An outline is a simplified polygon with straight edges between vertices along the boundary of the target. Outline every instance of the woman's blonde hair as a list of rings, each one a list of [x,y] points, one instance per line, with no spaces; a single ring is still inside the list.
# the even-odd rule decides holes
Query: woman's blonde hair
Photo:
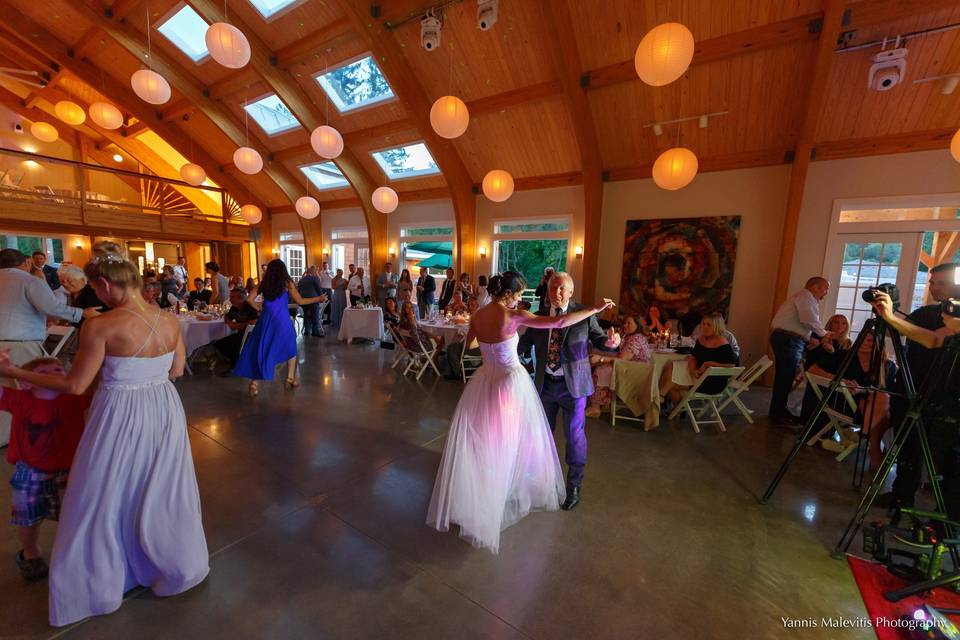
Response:
[[[114,242],[102,241],[93,246],[92,257],[83,270],[89,281],[94,282],[101,278],[116,286],[127,288],[142,288],[142,279],[136,266],[123,257],[120,246]]]
[[[724,318],[723,318],[722,314],[716,313],[712,313],[705,316],[703,320],[712,326],[716,336],[723,336],[726,330]]]
[[[850,325],[849,319],[843,314],[835,314],[829,318],[825,326],[828,330],[835,320],[840,319],[845,320],[847,329],[844,336],[839,342],[840,348],[845,350],[851,348],[852,342],[849,337]]]

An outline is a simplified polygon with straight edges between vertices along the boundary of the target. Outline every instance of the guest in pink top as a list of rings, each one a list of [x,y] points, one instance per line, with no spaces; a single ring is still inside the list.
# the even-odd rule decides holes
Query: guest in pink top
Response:
[[[647,340],[639,328],[636,318],[626,315],[621,324],[621,332],[622,338],[619,354],[615,355],[599,354],[591,355],[590,360],[593,367],[593,374],[595,391],[585,415],[589,417],[598,417],[609,409],[612,398],[612,393],[610,386],[613,369],[613,361],[618,358],[631,361],[648,362],[651,358],[651,350]]]

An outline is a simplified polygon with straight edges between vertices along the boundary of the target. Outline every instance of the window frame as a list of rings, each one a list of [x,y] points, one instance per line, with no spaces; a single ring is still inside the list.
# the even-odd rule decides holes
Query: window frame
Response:
[[[156,21],[152,26],[163,39],[174,47],[178,53],[198,66],[204,64],[212,59],[208,49],[206,54],[199,59],[195,59],[184,51],[177,43],[159,29],[177,14],[185,8],[187,8],[194,12],[209,28],[211,25],[202,15],[185,0],[182,0],[177,3],[168,11],[164,15],[161,19]]]
[[[276,92],[267,92],[257,97],[247,101],[240,105],[245,116],[248,116],[266,136],[271,138],[291,133],[299,129],[305,130],[304,126],[289,107]],[[294,124],[287,128],[276,131],[272,133],[267,131],[266,129],[253,114],[247,111],[247,107],[256,104],[270,97],[276,97],[279,102],[286,108],[293,118]]]
[[[308,0],[294,0],[283,7],[274,12],[268,17],[264,16],[260,10],[252,0],[248,0],[250,5],[261,19],[268,24],[282,17],[291,11],[306,3]]]
[[[439,176],[443,176],[442,171],[433,153],[430,149],[425,140],[421,139],[396,145],[396,144],[380,148],[374,149],[368,152],[371,158],[381,171],[386,179],[391,182],[397,182]],[[417,173],[413,175],[404,175],[396,177],[389,174],[375,154],[414,146],[422,143],[424,147],[436,166],[436,171],[432,171],[428,173]]]
[[[352,115],[367,109],[376,108],[399,99],[392,85],[371,51],[367,51],[360,54],[344,60],[333,66],[329,66],[314,74],[312,78],[316,85],[321,91],[326,99],[336,108],[338,113],[342,116]],[[371,58],[390,88],[391,97],[382,98],[342,110],[338,107],[336,102],[321,82],[320,78],[339,69],[367,58]]]
[[[331,163],[336,167],[336,164],[331,160],[324,160],[320,162],[314,162],[298,165],[298,169],[301,173],[308,181],[312,187],[318,191],[331,191],[339,189],[346,189],[351,187],[349,181],[341,172],[344,182],[342,185],[320,187],[310,177],[306,170],[310,167]],[[336,170],[340,171],[339,166]]]

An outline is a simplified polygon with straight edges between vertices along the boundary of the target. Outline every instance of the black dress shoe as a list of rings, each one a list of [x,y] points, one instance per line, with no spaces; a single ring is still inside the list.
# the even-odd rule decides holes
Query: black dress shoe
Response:
[[[566,511],[571,511],[580,503],[580,487],[568,487],[565,501],[561,506],[562,509]]]

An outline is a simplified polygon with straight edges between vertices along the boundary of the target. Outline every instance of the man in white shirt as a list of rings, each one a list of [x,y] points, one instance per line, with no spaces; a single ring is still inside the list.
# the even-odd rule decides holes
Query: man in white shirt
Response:
[[[801,424],[799,418],[790,414],[787,408],[787,401],[807,343],[813,335],[822,340],[828,333],[820,322],[820,302],[828,293],[830,285],[825,278],[818,276],[809,279],[803,289],[790,295],[778,309],[772,320],[770,342],[775,357],[775,378],[769,412],[770,421],[778,424],[795,425]]]
[[[173,271],[174,279],[177,285],[178,290],[180,297],[186,293],[186,284],[189,280],[188,272],[186,266],[186,261],[185,257],[181,256],[177,259],[177,264],[172,267]]]
[[[384,271],[379,274],[376,281],[377,295],[377,301],[381,307],[385,307],[385,302],[387,298],[392,298],[396,299],[398,282],[398,275],[394,272],[392,263],[388,262],[384,264]]]
[[[348,282],[348,289],[350,296],[351,307],[361,302],[367,302],[369,299],[369,282],[362,267],[357,269],[350,278]]]

